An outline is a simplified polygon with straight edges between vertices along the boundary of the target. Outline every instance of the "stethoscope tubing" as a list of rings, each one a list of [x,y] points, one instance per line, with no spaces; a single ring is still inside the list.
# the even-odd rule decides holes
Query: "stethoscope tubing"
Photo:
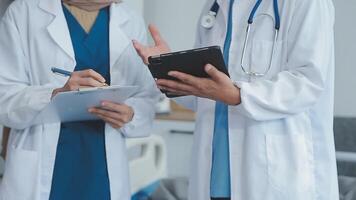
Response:
[[[275,52],[276,45],[279,33],[279,31],[281,23],[280,17],[279,10],[278,0],[273,0],[273,5],[275,21],[275,26],[274,43],[273,41],[271,56],[269,66],[264,73],[253,72],[250,65],[249,70],[246,70],[244,66],[246,50],[247,48],[247,44],[249,40],[250,31],[251,29],[251,25],[253,24],[255,16],[262,2],[262,0],[257,0],[257,1],[250,13],[248,20],[248,23],[246,31],[246,36],[244,41],[241,59],[241,67],[244,73],[250,76],[254,76],[259,77],[265,76],[270,70],[272,66],[273,62],[273,59]],[[219,13],[220,7],[216,0],[215,1],[211,8],[209,13],[214,13],[214,18]],[[210,28],[214,25],[213,24],[209,26],[206,26]]]

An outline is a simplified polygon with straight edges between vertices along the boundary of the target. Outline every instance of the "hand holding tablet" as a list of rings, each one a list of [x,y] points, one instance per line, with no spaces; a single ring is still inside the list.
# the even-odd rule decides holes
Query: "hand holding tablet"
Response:
[[[171,80],[177,81],[177,78],[169,75],[169,72],[173,72],[173,71],[185,73],[195,77],[202,78],[211,78],[211,76],[207,73],[205,68],[207,64],[211,64],[218,70],[228,76],[229,74],[226,66],[224,60],[223,56],[221,52],[220,47],[216,46],[209,47],[203,48],[164,54],[157,56],[153,56],[149,57],[149,68],[154,78],[158,80],[160,79]],[[163,91],[168,97],[185,96],[181,94],[179,95],[173,95],[166,91]]]

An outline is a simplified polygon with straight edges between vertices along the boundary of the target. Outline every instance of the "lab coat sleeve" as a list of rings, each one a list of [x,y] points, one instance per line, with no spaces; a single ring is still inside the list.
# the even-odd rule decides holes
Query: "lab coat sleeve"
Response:
[[[134,116],[132,121],[120,129],[119,130],[124,136],[128,138],[143,137],[147,136],[151,133],[153,122],[155,115],[155,106],[158,101],[160,93],[151,74],[146,66],[141,59],[137,54],[133,46],[128,49],[129,56],[131,61],[129,63],[136,67],[135,81],[134,85],[139,86],[140,90],[136,95],[125,102],[127,105],[132,107],[134,111]],[[139,41],[140,43],[145,44],[147,43],[147,33],[144,29],[145,25],[142,19],[137,25],[137,29],[136,33],[140,33],[134,38],[131,38]]]
[[[288,57],[287,66],[281,67],[288,70],[280,72],[270,80],[259,80],[251,82],[236,82],[236,84],[241,90],[241,105],[232,108],[237,112],[258,121],[280,119],[306,111],[316,103],[325,89],[326,85],[326,80],[333,65],[332,60],[334,44],[333,37],[334,13],[334,8],[330,0],[301,0],[296,2],[296,6],[292,24],[289,30],[287,55]]]
[[[24,129],[29,127],[31,122],[34,118],[50,101],[54,87],[47,85],[37,85],[39,86],[30,85],[30,80],[28,58],[25,56],[24,49],[21,42],[22,41],[14,19],[10,9],[9,9],[0,22],[0,106],[0,124],[16,129]]]

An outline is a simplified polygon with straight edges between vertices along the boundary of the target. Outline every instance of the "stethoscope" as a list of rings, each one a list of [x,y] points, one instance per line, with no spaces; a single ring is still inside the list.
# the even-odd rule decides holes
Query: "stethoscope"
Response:
[[[246,36],[244,42],[241,59],[241,66],[242,70],[245,74],[250,76],[261,77],[266,75],[270,70],[273,63],[273,57],[275,53],[275,45],[277,42],[278,37],[280,28],[280,17],[279,13],[278,0],[273,0],[273,4],[275,21],[275,29],[274,40],[271,53],[270,62],[268,68],[263,72],[253,72],[251,66],[250,66],[248,70],[245,67],[245,62],[246,50],[249,39],[251,27],[254,21],[254,20],[256,13],[262,2],[262,0],[257,0],[257,1],[251,12],[249,16],[248,23],[246,31]],[[215,1],[208,14],[202,17],[202,21],[201,24],[204,28],[209,29],[213,28],[216,22],[216,17],[220,9],[220,7],[217,1],[218,0],[215,0]]]

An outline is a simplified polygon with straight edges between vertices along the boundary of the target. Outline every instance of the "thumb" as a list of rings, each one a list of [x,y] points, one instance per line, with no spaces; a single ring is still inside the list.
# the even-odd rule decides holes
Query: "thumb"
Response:
[[[211,64],[207,64],[205,67],[205,70],[208,75],[215,81],[218,82],[222,80],[223,78],[223,76],[224,74],[218,70],[212,65]]]
[[[137,52],[139,53],[143,51],[146,47],[137,41],[136,40],[132,40],[133,45]]]
[[[141,58],[145,64],[148,64],[148,59],[149,55],[147,55],[146,50],[147,47],[138,42],[139,41],[133,40],[132,42],[135,49],[138,54]]]
[[[154,41],[156,46],[158,46],[164,43],[165,43],[165,42],[160,33],[158,29],[155,25],[151,24],[150,24],[148,28],[149,28],[149,31]]]

